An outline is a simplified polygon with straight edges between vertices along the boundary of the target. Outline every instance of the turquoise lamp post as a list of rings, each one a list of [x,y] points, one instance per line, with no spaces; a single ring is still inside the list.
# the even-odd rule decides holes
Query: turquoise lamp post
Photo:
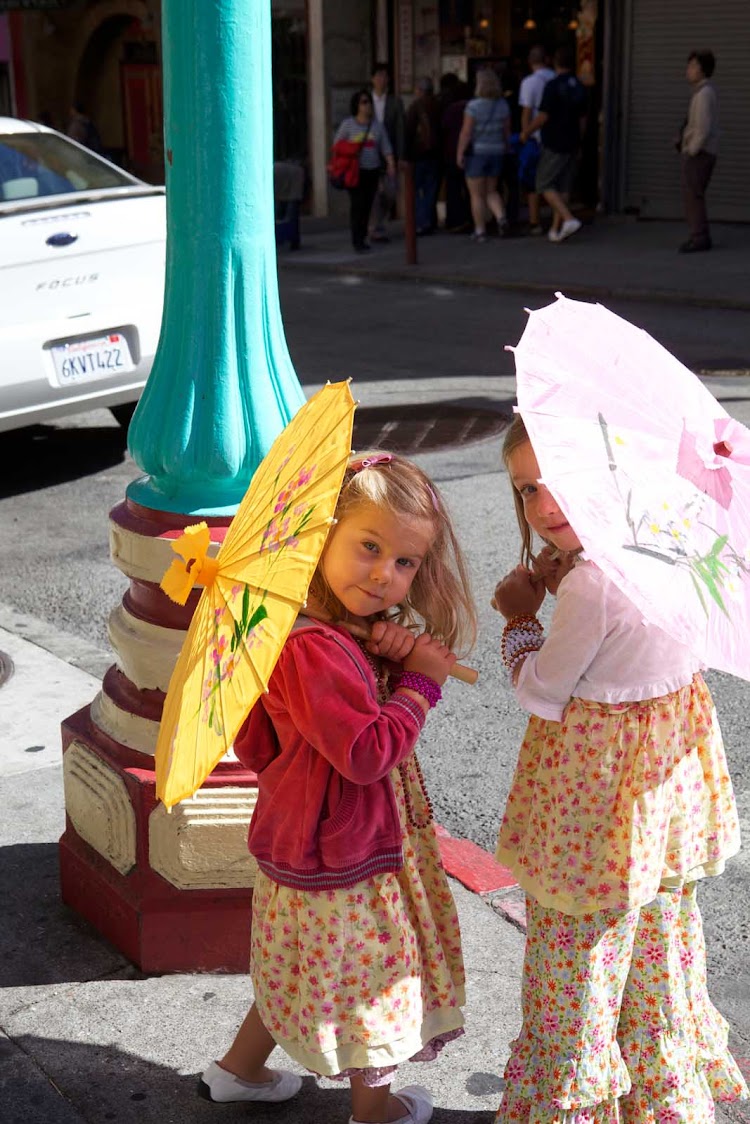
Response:
[[[128,499],[148,508],[189,514],[226,515],[233,513],[266,451],[305,399],[285,342],[279,305],[274,232],[270,0],[162,0],[165,99],[165,139],[167,174],[167,230],[166,294],[161,335],[154,366],[130,427],[129,448],[138,466],[147,474],[127,487]]]
[[[117,657],[92,704],[63,721],[66,828],[59,845],[62,898],[144,971],[244,971],[248,962],[253,866],[245,842],[257,792],[257,779],[236,760],[222,760],[193,799],[166,813],[156,798],[153,756],[170,676],[200,592],[194,590],[185,606],[172,604],[158,586],[175,555],[170,546],[186,525],[205,518],[217,547],[255,471],[272,442],[305,399],[285,344],[278,299],[273,208],[270,0],[163,0],[168,232],[166,294],[162,331],[154,367],[130,428],[130,449],[144,476],[128,486],[126,499],[109,513],[111,560],[129,580],[128,590],[108,618],[110,638]]]

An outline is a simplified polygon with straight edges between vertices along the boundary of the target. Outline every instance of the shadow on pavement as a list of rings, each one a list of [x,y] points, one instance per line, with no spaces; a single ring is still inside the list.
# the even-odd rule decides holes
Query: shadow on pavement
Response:
[[[63,904],[60,897],[58,870],[58,848],[56,843],[14,844],[0,848],[0,883],[4,888],[3,924],[0,928],[0,988],[20,988],[90,981],[123,969],[139,975],[117,951],[97,936],[94,931]],[[5,1004],[0,994],[0,1011]]]
[[[295,1099],[280,1105],[240,1104],[215,1105],[197,1096],[199,1074],[182,1075],[170,1068],[134,1055],[110,1043],[95,1045],[34,1035],[20,1035],[12,1041],[0,1038],[0,1060],[3,1070],[3,1121],[7,1124],[80,1124],[84,1121],[116,1121],[120,1124],[169,1124],[180,1121],[215,1122],[220,1114],[223,1124],[252,1120],[258,1124],[296,1124],[300,1120],[344,1124],[350,1113],[349,1087],[320,1087],[312,1076],[305,1078],[302,1091]],[[495,1110],[456,1109],[436,1106],[432,1119],[433,1124],[491,1124]]]
[[[95,427],[58,427],[41,425],[0,433],[0,498],[6,498],[95,474],[103,469],[123,463],[126,453],[126,431],[120,427],[109,426]]]

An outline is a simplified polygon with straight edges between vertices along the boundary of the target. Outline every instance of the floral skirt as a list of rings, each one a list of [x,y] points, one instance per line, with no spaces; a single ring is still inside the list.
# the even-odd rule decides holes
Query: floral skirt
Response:
[[[677,889],[702,877],[721,873],[726,859],[740,850],[739,822],[721,736],[711,696],[701,676],[697,675],[691,684],[667,696],[644,701],[606,705],[573,697],[559,723],[532,716],[524,739],[499,834],[497,860],[512,869],[522,887],[542,905],[575,916],[608,909],[624,912],[650,903],[661,889]]]
[[[523,1025],[505,1070],[506,1091],[497,1114],[497,1124],[714,1124],[714,1101],[744,1099],[750,1095],[740,1072],[727,1047],[728,1027],[708,998],[702,924],[694,884],[679,891],[664,891],[645,907],[623,913],[606,910],[574,918],[527,900],[528,931],[522,990]]]
[[[425,822],[427,808],[412,758],[391,776],[401,818],[404,864],[401,872],[375,876],[345,890],[303,891],[281,886],[259,872],[254,889],[251,949],[251,974],[259,1016],[277,1043],[297,1062],[317,1075],[345,1077],[360,1072],[366,1085],[388,1084],[397,1065],[408,1060],[431,1060],[445,1042],[463,1033],[464,971],[456,907],[441,864],[433,823],[419,828],[409,821]],[[407,789],[412,815],[408,814],[403,789]]]

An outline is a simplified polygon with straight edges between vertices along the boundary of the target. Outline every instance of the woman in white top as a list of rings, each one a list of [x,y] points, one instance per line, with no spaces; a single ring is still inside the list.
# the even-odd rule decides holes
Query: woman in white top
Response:
[[[701,918],[696,901],[696,880],[721,873],[726,859],[740,849],[738,818],[713,704],[692,653],[648,622],[604,574],[582,555],[579,539],[539,477],[539,466],[520,417],[516,417],[505,438],[504,459],[511,477],[524,546],[523,563],[498,584],[492,604],[507,618],[501,647],[520,702],[531,714],[499,835],[497,858],[510,867],[527,893],[528,932],[522,997],[523,1025],[505,1071],[505,1090],[497,1119],[502,1124],[534,1120],[534,1124],[673,1121],[677,1124],[707,1124],[714,1119],[713,1100],[747,1098],[748,1090],[727,1046],[728,1026],[708,998]],[[558,599],[546,639],[536,614],[549,587]],[[548,544],[535,565],[531,550],[534,531]]]

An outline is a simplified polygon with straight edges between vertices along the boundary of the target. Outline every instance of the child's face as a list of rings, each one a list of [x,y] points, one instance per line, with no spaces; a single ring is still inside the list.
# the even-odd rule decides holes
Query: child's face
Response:
[[[400,517],[371,504],[365,504],[354,509],[337,524],[331,534],[322,561],[323,574],[331,590],[350,614],[359,617],[367,617],[387,610],[403,602],[407,595],[421,563],[434,540],[434,531],[430,521]]]
[[[546,486],[539,481],[540,472],[537,460],[530,442],[524,442],[508,457],[508,467],[513,485],[522,497],[524,512],[527,522],[535,533],[562,551],[573,551],[581,549],[581,543]]]

